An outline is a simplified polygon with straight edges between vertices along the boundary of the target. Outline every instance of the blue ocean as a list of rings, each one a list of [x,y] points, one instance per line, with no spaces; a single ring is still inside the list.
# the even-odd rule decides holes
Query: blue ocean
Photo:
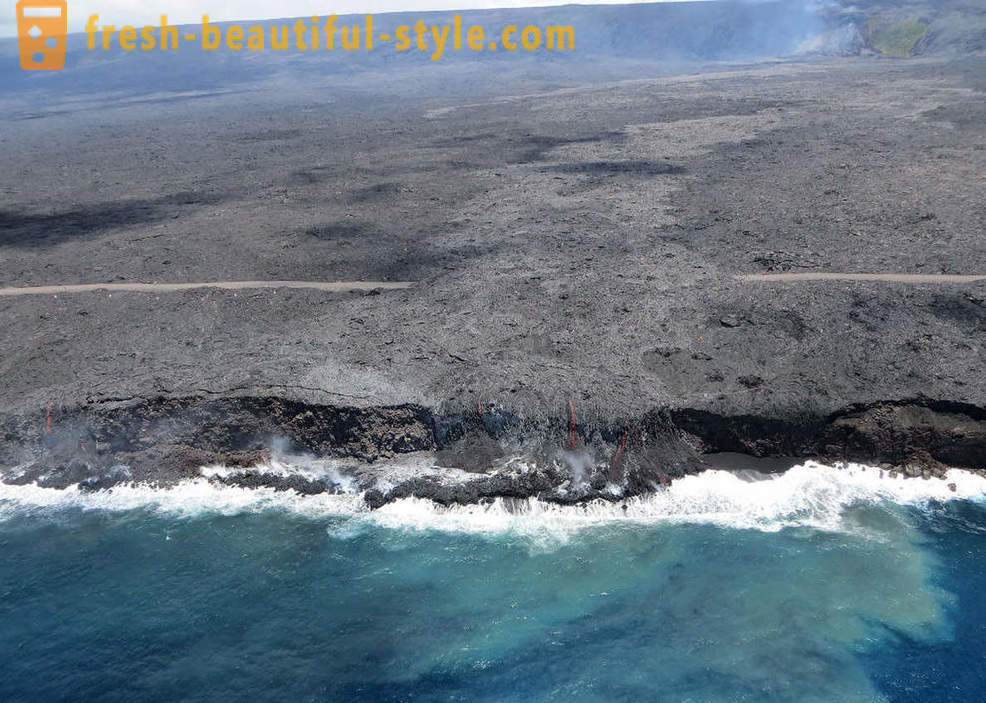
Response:
[[[946,481],[891,478],[869,467],[832,468],[810,463],[778,476],[745,476],[714,471],[680,480],[663,492],[624,503],[564,507],[519,500],[446,508],[411,498],[369,512],[356,495],[309,496],[218,486],[202,479],[167,490],[125,486],[97,493],[0,485],[0,701],[566,701],[986,701],[986,480],[952,471]]]

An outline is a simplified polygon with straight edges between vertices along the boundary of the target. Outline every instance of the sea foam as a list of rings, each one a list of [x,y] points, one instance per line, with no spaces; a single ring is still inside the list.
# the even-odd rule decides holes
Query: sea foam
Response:
[[[397,528],[481,533],[565,531],[609,523],[693,523],[769,531],[799,526],[836,531],[848,529],[843,514],[850,505],[885,503],[918,506],[955,499],[986,501],[986,478],[954,469],[943,479],[909,479],[857,463],[836,467],[808,461],[781,474],[758,476],[759,480],[726,471],[712,470],[680,479],[664,490],[618,502],[591,501],[581,505],[564,506],[535,499],[496,499],[483,504],[442,506],[423,498],[403,498],[370,512],[357,492],[303,496],[291,491],[230,486],[203,478],[184,481],[166,489],[145,485],[122,485],[102,491],[84,491],[75,486],[63,490],[37,486],[0,484],[0,519],[23,512],[68,509],[119,511],[143,509],[178,517],[281,510],[311,517],[350,516],[362,523]],[[210,467],[203,472],[212,478],[227,473],[220,467]]]
[[[64,489],[0,483],[0,519],[29,512],[40,513],[69,509],[116,511],[147,510],[180,518],[280,510],[313,518],[348,517],[349,531],[372,525],[397,529],[454,531],[484,534],[564,533],[605,524],[694,523],[741,529],[775,531],[789,527],[807,527],[829,531],[845,531],[854,527],[844,517],[850,506],[883,503],[916,506],[956,499],[986,502],[986,478],[956,469],[948,472],[945,479],[911,479],[862,465],[828,466],[810,460],[781,474],[756,477],[714,469],[677,480],[669,487],[647,495],[616,502],[592,501],[579,505],[560,505],[536,499],[497,499],[481,504],[442,506],[424,498],[402,498],[371,512],[358,492],[304,496],[291,491],[222,485],[205,477],[162,488],[145,485],[121,485],[102,491],[84,491],[75,486]],[[203,471],[213,477],[225,474],[221,467],[211,467]]]
[[[182,518],[191,518],[208,515],[228,515],[269,510],[289,511],[314,517],[333,514],[354,514],[367,509],[359,494],[326,494],[303,496],[291,491],[277,491],[271,488],[247,488],[225,485],[201,478],[183,481],[171,487],[161,488],[143,484],[119,485],[109,489],[97,491],[84,491],[73,485],[65,489],[43,488],[34,484],[22,485],[0,484],[0,520],[29,511],[38,513],[66,509],[97,510],[120,512],[144,509],[165,515]]]
[[[917,506],[955,499],[986,501],[986,479],[968,472],[951,470],[944,480],[908,479],[856,463],[836,468],[810,461],[777,475],[762,475],[758,481],[726,471],[712,470],[679,479],[666,489],[615,503],[596,501],[577,506],[563,506],[534,499],[497,499],[486,505],[438,506],[428,500],[411,498],[390,503],[363,518],[384,526],[474,532],[530,532],[540,530],[559,531],[618,522],[652,524],[661,522],[707,524],[730,528],[775,531],[790,527],[807,527],[830,531],[855,530],[855,524],[845,519],[845,512],[850,506],[880,503]]]

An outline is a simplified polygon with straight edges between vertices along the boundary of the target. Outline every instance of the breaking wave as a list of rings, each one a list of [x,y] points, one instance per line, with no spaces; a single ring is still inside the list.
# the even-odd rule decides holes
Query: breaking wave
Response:
[[[986,479],[964,471],[951,470],[944,479],[889,478],[889,473],[855,463],[841,468],[807,462],[778,475],[743,475],[715,469],[677,480],[665,490],[615,503],[594,501],[578,506],[564,506],[533,499],[498,499],[486,505],[438,506],[425,499],[410,498],[387,504],[367,517],[376,523],[392,527],[478,532],[524,531],[586,527],[619,521],[647,524],[666,522],[675,523],[710,524],[730,528],[775,531],[790,527],[807,527],[829,531],[855,530],[855,523],[846,520],[846,509],[856,505],[889,504],[919,506],[955,499],[986,501]]]
[[[222,485],[205,477],[162,488],[145,485],[122,485],[102,491],[83,491],[76,486],[61,490],[30,485],[0,484],[0,520],[25,513],[44,514],[67,509],[114,511],[146,510],[179,518],[275,511],[282,511],[312,518],[347,518],[332,529],[355,533],[365,526],[491,534],[553,534],[558,536],[589,527],[614,524],[692,523],[771,532],[791,527],[805,527],[828,531],[854,531],[859,527],[848,508],[863,505],[888,504],[918,506],[956,499],[986,502],[986,479],[968,472],[952,470],[942,479],[891,478],[888,472],[858,464],[835,467],[808,461],[781,474],[769,475],[712,470],[683,478],[655,493],[618,502],[594,501],[567,507],[535,499],[496,499],[482,504],[442,506],[423,498],[404,498],[371,512],[358,492],[304,496],[291,491]],[[214,466],[204,472],[211,477],[223,473]]]

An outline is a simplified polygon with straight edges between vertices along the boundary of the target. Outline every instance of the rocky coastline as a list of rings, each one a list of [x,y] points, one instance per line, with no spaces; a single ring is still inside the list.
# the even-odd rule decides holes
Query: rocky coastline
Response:
[[[662,489],[678,478],[713,468],[729,468],[718,458],[728,453],[758,458],[818,459],[828,463],[855,462],[878,466],[889,475],[941,480],[948,468],[961,468],[986,476],[986,411],[975,406],[914,400],[849,407],[825,417],[719,416],[704,410],[664,409],[626,418],[581,417],[574,403],[558,415],[522,414],[496,406],[440,411],[413,405],[362,408],[301,403],[278,397],[155,398],[117,406],[46,410],[44,414],[3,419],[2,481],[61,489],[77,484],[82,490],[105,490],[126,482],[166,486],[205,475],[220,483],[251,488],[263,487],[312,494],[359,490],[371,508],[405,497],[427,498],[441,504],[474,503],[498,497],[531,498],[569,505],[597,499],[616,501]],[[293,457],[300,463],[336,462],[332,473],[292,472],[276,467],[279,457]],[[418,457],[423,470],[410,467],[395,477],[391,470],[404,459]],[[224,469],[210,474],[202,469],[210,466]]]

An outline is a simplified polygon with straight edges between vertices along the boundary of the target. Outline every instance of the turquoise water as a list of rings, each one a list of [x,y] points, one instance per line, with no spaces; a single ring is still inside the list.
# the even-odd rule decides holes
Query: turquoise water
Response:
[[[888,492],[873,489],[873,480],[825,474],[823,479],[795,473],[793,478],[742,486],[732,478],[699,479],[649,501],[582,512],[526,503],[444,511],[420,501],[407,501],[371,515],[349,502],[200,486],[166,496],[148,491],[96,496],[10,488],[0,492],[0,695],[3,701],[829,701],[986,700],[986,577],[986,515],[979,485],[961,486],[957,498],[917,480]]]

